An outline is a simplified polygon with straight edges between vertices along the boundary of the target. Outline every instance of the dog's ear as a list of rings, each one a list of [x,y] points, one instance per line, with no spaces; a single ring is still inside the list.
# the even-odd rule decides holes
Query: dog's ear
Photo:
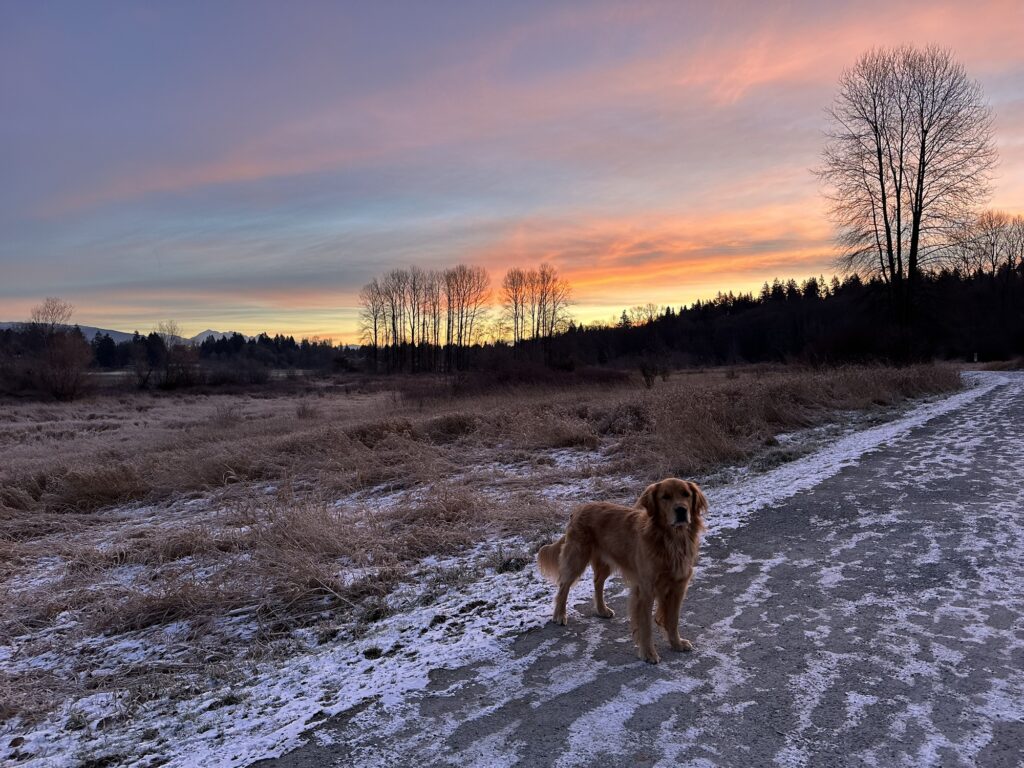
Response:
[[[694,510],[695,510],[697,516],[702,518],[708,509],[708,501],[699,486],[695,483],[689,481],[689,486],[695,500]]]
[[[655,483],[648,486],[639,498],[636,506],[646,509],[649,515],[653,518],[657,517],[658,511],[657,497],[660,483]]]

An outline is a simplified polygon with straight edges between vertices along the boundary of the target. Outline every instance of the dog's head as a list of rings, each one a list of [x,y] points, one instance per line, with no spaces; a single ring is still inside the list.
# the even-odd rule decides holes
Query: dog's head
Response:
[[[703,528],[703,516],[708,506],[707,500],[697,484],[674,478],[669,478],[649,486],[643,493],[636,506],[644,508],[655,522],[666,527],[684,528],[686,527]]]

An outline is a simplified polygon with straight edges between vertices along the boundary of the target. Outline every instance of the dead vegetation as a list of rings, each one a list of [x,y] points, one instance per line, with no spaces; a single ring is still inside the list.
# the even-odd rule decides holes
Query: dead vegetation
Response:
[[[83,513],[133,501],[153,502],[189,491],[203,491],[238,483],[304,478],[337,490],[355,490],[381,484],[410,485],[445,474],[445,466],[467,453],[501,446],[511,449],[595,448],[608,440],[620,440],[624,453],[635,452],[651,476],[667,472],[699,472],[724,460],[740,459],[774,432],[814,424],[836,409],[861,409],[957,387],[958,373],[943,365],[902,368],[852,367],[821,371],[757,369],[678,375],[648,390],[637,385],[509,392],[412,403],[393,393],[294,399],[245,396],[201,397],[137,397],[60,406],[5,405],[0,422],[0,448],[7,460],[0,470],[0,513],[35,512]]]
[[[585,479],[591,491],[625,497],[640,483],[670,474],[692,476],[757,454],[780,433],[829,421],[837,410],[868,409],[958,388],[959,372],[939,365],[906,368],[854,367],[830,370],[750,369],[677,374],[648,388],[641,383],[410,400],[394,393],[288,397],[137,397],[60,405],[12,405],[0,409],[0,590],[7,611],[0,619],[0,643],[23,655],[59,653],[64,662],[30,685],[23,674],[0,676],[1,718],[40,716],[66,697],[87,690],[187,690],[220,665],[231,675],[232,663],[288,651],[298,630],[332,642],[388,616],[391,591],[415,574],[421,601],[471,572],[426,573],[422,559],[457,555],[484,541],[520,537],[521,551],[500,549],[488,564],[501,572],[526,566],[531,544],[559,526]],[[118,663],[106,656],[111,637],[144,639],[157,650],[106,680],[93,679],[90,670]],[[184,633],[171,650],[164,636],[175,627]],[[558,483],[566,490],[560,498],[546,495]]]

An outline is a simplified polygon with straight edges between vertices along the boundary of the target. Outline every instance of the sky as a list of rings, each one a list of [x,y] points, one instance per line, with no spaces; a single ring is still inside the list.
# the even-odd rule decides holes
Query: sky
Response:
[[[356,340],[357,292],[373,276],[399,266],[484,265],[497,283],[507,268],[550,262],[573,284],[574,314],[580,321],[606,320],[635,304],[681,305],[725,291],[756,290],[765,280],[835,273],[833,235],[817,177],[828,108],[841,72],[872,46],[934,43],[950,48],[982,85],[994,111],[999,164],[990,206],[1024,213],[1024,1],[839,2],[457,2],[44,2],[0,0],[0,321],[22,319],[46,295],[67,299],[81,324],[131,331],[173,318],[187,334],[208,328]]]

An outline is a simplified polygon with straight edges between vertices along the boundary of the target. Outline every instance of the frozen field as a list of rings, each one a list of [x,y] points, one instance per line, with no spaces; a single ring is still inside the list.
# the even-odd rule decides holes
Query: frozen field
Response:
[[[538,540],[495,531],[455,554],[423,557],[385,598],[387,619],[365,625],[342,642],[323,637],[321,624],[291,631],[265,654],[237,664],[211,638],[266,643],[246,610],[224,617],[200,645],[220,674],[193,678],[195,690],[128,698],[99,684],[69,699],[55,715],[27,725],[12,719],[3,726],[0,756],[24,765],[134,764],[241,765],[281,755],[281,765],[473,764],[489,765],[802,764],[1016,764],[1024,732],[1021,654],[1024,541],[1020,519],[1024,430],[1024,379],[1019,374],[971,374],[969,389],[912,408],[881,424],[870,421],[781,435],[779,444],[798,443],[793,460],[768,468],[737,467],[706,478],[711,509],[704,556],[684,612],[684,633],[698,646],[694,654],[667,657],[656,669],[635,661],[625,620],[601,621],[588,615],[589,579],[575,589],[576,610],[568,629],[546,625],[552,589],[537,576],[529,557]],[[26,679],[58,669],[93,680],[158,663],[185,674],[198,663],[193,629],[183,620],[114,635],[62,630],[59,622],[0,647],[5,674]],[[540,475],[546,500],[557,510],[594,495],[627,498],[638,478],[607,474],[612,461],[601,450],[547,450],[538,464],[498,459],[464,472],[494,500]],[[173,513],[195,514],[178,504],[126,508],[123,525],[173,525]],[[367,489],[337,503],[390,511],[410,502],[408,495]],[[62,572],[57,562],[21,576],[7,590],[31,590]],[[108,576],[135,585],[146,569],[129,563]],[[375,579],[373,564],[345,571],[349,582]],[[614,609],[625,615],[621,583],[611,582]],[[190,503],[208,509],[205,496]]]
[[[532,573],[481,582],[463,599],[487,601],[471,643],[457,643],[423,688],[414,674],[408,695],[396,684],[312,732],[310,743],[275,766],[419,764],[557,766],[734,765],[1017,766],[1024,755],[1024,380],[1018,373],[976,376],[974,389],[912,412],[896,422],[847,436],[802,460],[712,491],[706,552],[683,614],[683,632],[697,647],[692,654],[669,656],[656,668],[635,660],[625,619],[604,621],[589,614],[589,584],[577,587],[577,612],[567,629],[545,623],[551,590]],[[424,642],[430,656],[445,658],[443,637]],[[611,605],[622,618],[626,602],[621,594]]]

